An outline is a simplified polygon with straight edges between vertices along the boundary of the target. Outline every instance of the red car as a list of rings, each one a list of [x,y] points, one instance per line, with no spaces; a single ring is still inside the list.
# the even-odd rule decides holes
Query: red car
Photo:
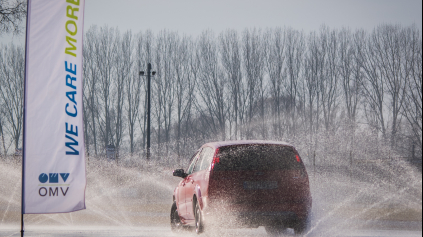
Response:
[[[172,175],[183,178],[174,192],[171,213],[171,227],[176,233],[185,227],[194,227],[198,235],[209,228],[219,228],[220,226],[256,228],[264,225],[268,234],[274,235],[278,234],[287,228],[293,228],[296,234],[300,234],[307,231],[312,203],[307,172],[297,150],[291,145],[281,142],[259,141],[231,141],[204,144],[195,154],[187,170],[179,169],[174,171]]]

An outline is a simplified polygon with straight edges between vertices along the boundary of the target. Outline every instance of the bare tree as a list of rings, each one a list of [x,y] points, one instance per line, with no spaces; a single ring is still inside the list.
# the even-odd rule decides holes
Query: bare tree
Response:
[[[0,33],[8,33],[12,32],[15,34],[19,34],[22,30],[20,23],[25,19],[26,15],[26,9],[27,5],[25,0],[0,0]]]
[[[281,123],[284,123],[284,119],[282,119],[282,112],[284,109],[282,105],[283,101],[283,82],[286,77],[286,56],[285,52],[286,46],[286,31],[278,28],[274,30],[269,30],[265,33],[264,40],[264,46],[266,58],[265,62],[267,73],[269,77],[270,81],[270,93],[272,104],[273,129],[276,136],[282,137],[284,130]]]
[[[175,93],[174,94],[175,86],[174,80],[175,78],[175,72],[174,74],[172,59],[174,59],[178,44],[179,39],[175,32],[173,33],[165,31],[161,31],[157,38],[155,61],[155,65],[157,72],[153,82],[154,90],[157,99],[155,103],[155,113],[157,121],[157,137],[160,151],[161,141],[168,142],[170,141],[172,119],[172,115],[174,111]],[[166,154],[167,154],[169,146],[166,146]],[[163,135],[165,139],[161,139]]]
[[[363,71],[364,75],[361,82],[362,84],[364,99],[364,111],[367,119],[368,125],[382,133],[382,137],[386,139],[385,102],[386,104],[385,94],[386,86],[381,74],[373,41],[367,35],[364,31],[360,31],[355,34],[354,40],[356,51],[356,59]]]
[[[288,29],[286,33],[286,47],[285,51],[286,55],[287,71],[287,80],[284,81],[285,92],[288,99],[287,108],[287,112],[290,116],[289,121],[290,119],[290,134],[292,135],[296,134],[296,130],[298,119],[297,112],[299,111],[297,107],[301,105],[298,100],[301,92],[299,83],[300,85],[301,76],[303,72],[304,54],[306,46],[304,38],[303,33],[292,29]]]
[[[246,102],[248,105],[248,115],[247,138],[253,138],[253,120],[255,116],[255,112],[259,107],[259,113],[261,121],[262,122],[259,130],[263,138],[267,135],[265,134],[264,121],[265,121],[264,114],[265,111],[264,100],[265,89],[264,84],[264,53],[261,36],[261,32],[255,29],[251,30],[245,30],[242,35],[242,47],[243,69],[246,80],[248,98]]]
[[[324,123],[325,127],[327,131],[334,128],[336,120],[338,110],[339,102],[338,97],[339,99],[338,81],[339,83],[338,61],[338,48],[337,33],[335,30],[331,31],[327,28],[323,26],[321,33],[321,40],[323,50],[326,49],[326,57],[321,59],[326,61],[325,62],[324,76],[320,78],[320,93],[321,97],[320,98],[323,111]]]
[[[357,116],[357,110],[360,100],[360,89],[361,91],[360,82],[362,79],[362,74],[360,66],[356,61],[354,55],[356,50],[354,47],[352,35],[350,30],[345,28],[340,31],[338,35],[339,39],[339,49],[338,54],[339,60],[339,64],[338,68],[342,82],[342,87],[344,95],[345,107],[347,112],[347,116],[350,124],[355,124]]]
[[[114,29],[106,26],[101,28],[96,36],[95,45],[95,60],[98,76],[98,84],[99,94],[97,97],[97,103],[103,108],[99,110],[97,118],[98,127],[103,141],[103,148],[114,143],[112,127],[112,119],[114,111],[113,104],[114,100],[113,96],[115,96],[113,89],[114,83],[113,79],[116,72],[115,58],[117,53],[119,33]]]
[[[318,100],[320,93],[319,89],[320,85],[320,72],[323,70],[319,69],[323,66],[323,64],[320,59],[321,57],[321,52],[319,48],[319,39],[315,32],[311,32],[308,38],[308,49],[307,54],[305,60],[304,70],[305,78],[305,88],[306,100],[308,108],[308,114],[307,112],[308,120],[308,130],[312,133],[316,132],[318,128],[319,109]]]
[[[409,123],[411,128],[412,138],[413,142],[421,148],[422,146],[422,40],[419,32],[414,25],[413,27],[407,29],[406,37],[408,38],[407,54],[405,60],[407,61],[408,69],[410,74],[408,80],[405,97],[405,105],[403,111],[403,113]]]
[[[87,146],[87,152],[90,156],[90,144],[92,143],[94,147],[94,154],[98,156],[97,137],[97,127],[98,125],[96,121],[98,117],[98,108],[99,108],[97,95],[98,96],[97,90],[99,86],[97,82],[99,79],[98,70],[96,62],[96,58],[95,53],[97,41],[98,40],[96,35],[98,34],[97,27],[91,27],[87,32],[85,36],[84,43],[84,87],[84,129],[86,134],[85,139]]]
[[[142,35],[139,35],[136,47],[138,48],[135,50],[136,54],[136,59],[132,59],[133,55],[129,55],[128,56],[129,52],[125,52],[125,56],[129,57],[129,63],[125,63],[126,67],[127,79],[125,80],[126,94],[126,109],[128,124],[128,131],[130,143],[130,151],[131,155],[134,153],[135,143],[136,122],[139,117],[140,110],[141,96],[142,84],[143,86],[142,80],[145,78],[140,78],[139,73],[141,66],[141,60],[139,60],[139,54],[137,53],[140,47],[142,47]],[[132,40],[128,38],[132,37],[130,33],[124,35],[124,40],[132,44]],[[132,69],[127,66],[137,65],[136,70],[129,70]],[[135,51],[134,50],[132,45],[130,45],[131,52]]]
[[[4,131],[5,127],[6,128],[4,116],[4,110],[3,99],[4,98],[0,97],[0,133],[1,139],[0,141],[2,145],[0,148],[3,149],[3,152],[0,151],[0,157],[4,156],[3,155],[3,153],[5,157],[7,154],[5,146]],[[4,64],[3,63],[3,58],[4,57],[0,56],[0,65]],[[1,86],[2,79],[1,74],[1,69],[0,71],[0,88]]]
[[[113,107],[114,113],[113,119],[114,123],[114,127],[115,149],[119,152],[124,134],[125,124],[124,119],[125,119],[124,115],[125,91],[126,93],[125,86],[132,76],[131,74],[133,65],[133,44],[132,33],[129,31],[124,34],[121,39],[118,35],[117,42],[117,51],[115,59],[116,71],[116,78],[113,80],[114,84],[114,90],[115,98]]]
[[[4,157],[6,157],[8,148],[6,148],[5,135],[5,131],[4,131],[7,125],[5,124],[4,111],[4,106],[1,97],[0,98],[0,133],[1,139],[0,141],[2,145],[0,147],[3,151],[2,153],[0,150],[0,157],[4,155]],[[1,63],[2,57],[0,57],[0,65]],[[1,79],[0,81],[1,83]]]
[[[200,137],[201,133],[197,132],[201,129],[196,126],[199,123],[195,123],[196,118],[198,118],[198,114],[196,114],[196,105],[199,99],[197,96],[199,89],[198,84],[198,79],[200,76],[201,64],[200,55],[196,54],[199,42],[192,40],[189,45],[190,50],[189,65],[189,70],[191,77],[190,84],[191,88],[187,98],[189,102],[187,105],[186,117],[183,125],[184,129],[184,142],[183,146],[184,154],[187,155],[188,148],[194,149],[195,143],[191,142],[193,137]]]
[[[198,77],[199,93],[198,95],[199,99],[197,105],[203,127],[203,135],[210,134],[220,135],[222,140],[226,140],[226,122],[228,111],[228,103],[227,82],[224,78],[222,69],[219,65],[219,61],[218,50],[214,35],[211,31],[204,31],[201,35],[198,42],[198,47],[196,53],[196,57],[198,57],[200,62],[200,68]]]
[[[238,113],[242,113],[242,109],[244,102],[241,94],[243,89],[242,81],[241,62],[241,58],[239,42],[239,38],[237,32],[233,30],[228,30],[219,36],[220,46],[220,51],[222,66],[225,72],[225,76],[230,84],[231,90],[231,114],[230,127],[229,131],[232,133],[232,121],[234,124],[234,135],[235,139],[241,138],[238,136],[239,124],[243,122],[239,119],[243,117]],[[230,135],[232,138],[232,134]]]
[[[12,138],[15,149],[19,148],[20,140],[22,132],[23,122],[23,95],[24,73],[24,51],[23,47],[11,45],[7,46],[4,46],[1,52],[0,57],[0,98],[2,98],[5,118],[6,118],[8,125],[7,129]]]
[[[193,105],[194,95],[196,84],[196,79],[192,73],[190,61],[191,61],[194,45],[191,39],[187,37],[183,37],[181,41],[179,41],[176,50],[172,55],[172,65],[174,72],[175,79],[174,86],[174,91],[176,102],[176,112],[177,116],[176,121],[176,139],[177,153],[179,158],[181,155],[181,138],[187,136],[188,130],[182,131],[183,123],[188,121],[192,115],[192,109]]]
[[[389,108],[392,115],[390,142],[391,140],[391,146],[394,147],[396,143],[397,131],[400,124],[400,113],[402,110],[405,96],[406,84],[409,79],[410,73],[410,68],[406,59],[407,55],[410,50],[409,44],[410,37],[408,37],[406,29],[404,29],[397,25],[381,25],[375,29],[372,35],[372,40],[376,58],[380,73],[380,76],[387,89],[386,92],[390,99]]]

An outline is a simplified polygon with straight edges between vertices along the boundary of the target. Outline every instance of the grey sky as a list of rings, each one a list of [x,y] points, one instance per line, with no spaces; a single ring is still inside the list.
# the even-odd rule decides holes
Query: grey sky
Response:
[[[212,29],[217,33],[229,28],[240,31],[246,28],[256,27],[261,28],[287,26],[307,32],[319,29],[321,25],[325,24],[332,28],[348,27],[352,29],[361,28],[369,30],[382,23],[398,23],[406,26],[415,23],[421,32],[422,29],[422,0],[298,0],[294,1],[276,0],[150,0],[86,0],[85,17],[85,31],[93,25],[117,27],[122,31],[131,30],[135,33],[149,29],[155,32],[166,29],[189,35],[198,36],[204,29]],[[0,37],[0,42],[10,42],[12,36]],[[13,38],[15,42],[23,42],[23,36]]]

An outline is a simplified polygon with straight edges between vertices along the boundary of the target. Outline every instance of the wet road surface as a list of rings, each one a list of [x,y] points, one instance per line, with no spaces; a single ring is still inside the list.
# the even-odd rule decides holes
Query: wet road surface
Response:
[[[197,236],[192,233],[188,232],[178,235],[172,233],[169,227],[162,226],[152,227],[80,227],[65,227],[61,228],[56,226],[54,227],[45,227],[27,228],[24,236],[31,237],[92,237],[96,236],[107,237],[151,237],[192,236]],[[407,237],[415,237],[422,236],[422,231],[389,230],[362,230],[358,231],[350,230],[343,231],[338,231],[332,235],[325,232],[325,237]],[[228,229],[218,235],[200,235],[205,237],[209,236],[248,237],[267,236],[267,235],[263,227],[256,229]],[[20,236],[19,227],[0,226],[0,236],[5,237],[15,237]],[[318,233],[312,233],[314,234],[305,235],[311,237],[324,236]],[[288,230],[283,236],[296,236]]]

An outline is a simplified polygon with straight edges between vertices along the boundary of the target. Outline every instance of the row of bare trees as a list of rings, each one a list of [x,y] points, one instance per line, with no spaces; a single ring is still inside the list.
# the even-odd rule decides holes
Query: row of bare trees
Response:
[[[134,34],[130,32],[120,33],[118,29],[106,27],[92,27],[86,33],[84,41],[84,116],[87,151],[90,155],[103,155],[105,146],[112,144],[122,153],[139,154],[144,150],[146,141],[146,80],[138,74],[150,62],[157,73],[152,82],[152,103],[153,139],[158,156],[173,154],[185,156],[205,141],[236,139],[266,139],[289,140],[302,134],[317,143],[316,133],[330,136],[348,128],[353,131],[360,129],[368,130],[395,149],[409,149],[412,143],[421,150],[422,144],[422,47],[421,32],[414,26],[382,25],[369,32],[363,30],[333,29],[323,26],[317,31],[307,34],[291,28],[262,29],[247,29],[240,33],[234,30],[228,30],[217,35],[208,29],[195,39],[165,30],[155,34],[150,31]],[[1,47],[0,62],[0,134],[4,154],[12,142],[18,148],[22,129],[22,112],[23,49],[19,46],[9,45]]]

